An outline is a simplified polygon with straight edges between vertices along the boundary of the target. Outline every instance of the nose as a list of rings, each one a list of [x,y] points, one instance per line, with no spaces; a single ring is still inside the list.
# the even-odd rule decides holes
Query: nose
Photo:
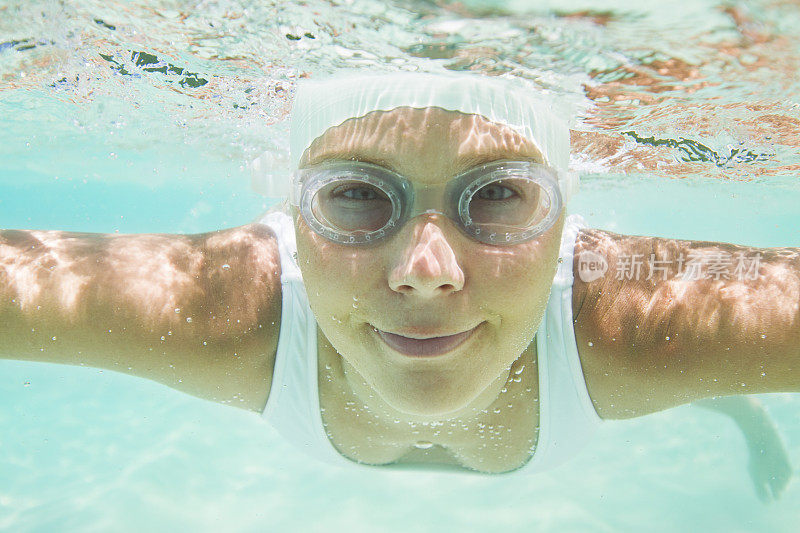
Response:
[[[414,228],[413,242],[403,250],[400,261],[389,273],[389,284],[392,290],[403,294],[416,295],[428,298],[439,295],[446,295],[461,290],[464,285],[464,273],[459,265],[454,251],[445,236],[441,227],[429,220],[422,225]]]

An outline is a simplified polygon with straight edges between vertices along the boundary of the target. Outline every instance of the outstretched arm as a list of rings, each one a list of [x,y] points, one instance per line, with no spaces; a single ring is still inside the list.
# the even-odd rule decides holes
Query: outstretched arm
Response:
[[[706,397],[769,392],[800,392],[800,250],[791,248],[758,249],[720,243],[626,236],[598,230],[581,231],[576,242],[575,279],[572,296],[576,338],[589,392],[602,418],[626,418],[639,416]],[[605,274],[593,279],[585,260],[600,257],[608,265]]]
[[[266,401],[280,318],[279,261],[274,237],[265,226],[252,225],[200,235],[112,235],[10,230],[0,232],[0,358],[42,361],[106,368],[151,379],[196,396],[258,411]]]
[[[776,425],[762,404],[756,398],[739,396],[724,397],[699,400],[692,405],[729,416],[742,432],[748,448],[749,456],[748,469],[756,493],[760,500],[765,503],[779,499],[792,477],[792,469],[787,450]]]

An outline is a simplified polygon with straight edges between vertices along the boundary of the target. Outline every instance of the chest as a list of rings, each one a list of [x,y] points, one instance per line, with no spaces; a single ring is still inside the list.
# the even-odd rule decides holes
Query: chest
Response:
[[[341,367],[340,356],[326,343],[320,343],[318,373],[320,408],[327,437],[339,453],[354,461],[370,464],[409,463],[433,463],[457,466],[487,472],[502,472],[519,468],[530,459],[537,442],[539,422],[538,396],[539,392],[535,345],[534,341],[509,370],[506,384],[491,404],[468,416],[428,422],[411,422],[392,417],[371,407],[353,392]]]

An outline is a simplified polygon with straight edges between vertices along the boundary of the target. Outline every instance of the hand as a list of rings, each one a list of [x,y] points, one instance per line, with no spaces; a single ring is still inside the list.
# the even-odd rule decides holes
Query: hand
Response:
[[[756,494],[762,502],[769,503],[777,500],[788,485],[793,473],[787,450],[776,425],[765,408],[756,398],[740,396],[729,396],[699,400],[692,405],[724,414],[732,418],[741,430],[749,450],[748,469]]]
[[[747,434],[749,454],[748,470],[757,496],[763,503],[769,503],[777,500],[782,495],[792,476],[792,468],[784,443],[773,424],[766,424],[757,439],[751,440]]]

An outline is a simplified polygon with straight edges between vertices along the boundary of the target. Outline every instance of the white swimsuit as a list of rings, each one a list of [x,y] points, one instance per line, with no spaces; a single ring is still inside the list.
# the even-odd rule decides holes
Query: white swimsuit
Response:
[[[532,457],[527,463],[512,473],[533,473],[549,469],[562,463],[577,453],[588,441],[600,422],[587,391],[574,335],[572,313],[573,251],[577,232],[585,225],[579,216],[568,216],[560,248],[560,261],[542,323],[536,335],[539,384],[539,427],[538,440]],[[285,438],[299,449],[326,462],[347,466],[360,465],[341,455],[329,440],[323,425],[319,402],[318,375],[317,324],[309,306],[300,270],[296,261],[296,243],[292,218],[283,212],[273,210],[259,221],[269,226],[276,234],[280,252],[282,295],[281,325],[270,393],[262,416],[270,422]],[[388,464],[371,468],[409,468],[408,464]],[[437,467],[426,464],[419,467],[429,470]],[[442,466],[445,471],[454,467]]]

